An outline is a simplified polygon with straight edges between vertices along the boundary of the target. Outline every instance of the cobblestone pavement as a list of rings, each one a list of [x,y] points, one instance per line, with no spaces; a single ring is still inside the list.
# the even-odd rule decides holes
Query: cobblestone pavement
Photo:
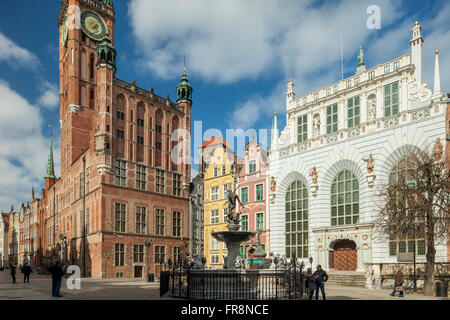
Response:
[[[167,300],[172,298],[168,296],[160,298],[159,293],[159,282],[150,283],[143,280],[123,279],[81,279],[81,289],[68,290],[66,279],[63,279],[61,293],[63,298],[56,298],[51,296],[51,279],[50,275],[37,274],[33,273],[30,278],[30,283],[23,283],[23,274],[19,271],[16,275],[17,281],[14,285],[8,269],[3,272],[0,271],[0,300],[147,300],[162,299]],[[326,285],[327,300],[440,300],[449,298],[425,297],[419,294],[406,294],[404,298],[390,296],[391,290],[383,289],[370,289],[362,288],[342,287]],[[300,300],[307,300],[306,296]]]

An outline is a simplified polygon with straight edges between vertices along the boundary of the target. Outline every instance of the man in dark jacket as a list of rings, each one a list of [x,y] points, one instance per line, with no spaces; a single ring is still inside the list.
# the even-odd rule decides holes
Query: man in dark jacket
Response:
[[[321,265],[319,265],[318,264],[317,269],[313,274],[316,281],[316,300],[319,300],[319,287],[322,293],[323,300],[327,300],[326,299],[324,284],[328,279],[328,275],[327,274],[321,267]]]
[[[22,271],[24,274],[24,283],[29,283],[29,278],[31,273],[33,272],[31,267],[27,262],[22,269]]]
[[[62,281],[62,277],[64,274],[64,270],[60,260],[58,259],[55,264],[54,264],[48,269],[49,271],[52,275],[52,296],[57,297],[62,297],[61,293],[60,295],[60,290]]]
[[[13,281],[13,283],[16,283],[16,267],[14,263],[13,262],[10,266],[10,270]]]

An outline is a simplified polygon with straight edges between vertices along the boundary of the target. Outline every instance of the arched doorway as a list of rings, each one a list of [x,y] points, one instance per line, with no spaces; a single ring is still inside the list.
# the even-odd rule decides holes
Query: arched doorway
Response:
[[[329,259],[330,257],[329,265],[334,267],[334,270],[345,271],[356,271],[357,267],[357,255],[356,244],[354,241],[347,239],[338,240],[331,244],[330,249],[330,253]]]

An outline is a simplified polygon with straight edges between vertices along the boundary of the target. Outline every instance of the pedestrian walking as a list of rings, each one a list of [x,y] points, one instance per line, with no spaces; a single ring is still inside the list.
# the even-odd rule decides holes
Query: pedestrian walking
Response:
[[[22,271],[24,274],[24,283],[29,283],[30,274],[33,272],[31,266],[30,267],[29,263],[26,263],[22,269]]]
[[[16,283],[16,267],[14,263],[10,264],[10,270],[13,281],[13,283]]]
[[[318,264],[317,269],[313,274],[316,281],[316,300],[319,300],[319,289],[320,289],[322,294],[323,300],[326,300],[325,290],[324,283],[328,280],[328,276],[326,272],[321,267],[321,265],[319,265]]]
[[[312,268],[308,268],[307,271],[306,278],[307,276],[307,282],[306,282],[308,290],[309,290],[309,300],[312,300],[313,295],[315,290],[317,289],[316,280],[312,272]]]
[[[55,264],[53,264],[49,269],[50,274],[51,272],[52,278],[52,296],[55,297],[62,297],[61,293],[60,295],[60,290],[62,281],[62,277],[64,274],[64,269],[62,265],[60,260],[58,259]]]
[[[400,268],[396,273],[394,277],[394,286],[393,291],[391,294],[391,296],[395,296],[397,291],[398,293],[399,291],[399,296],[402,297],[403,297],[404,291],[403,285],[404,281],[404,275],[402,271],[402,268]]]

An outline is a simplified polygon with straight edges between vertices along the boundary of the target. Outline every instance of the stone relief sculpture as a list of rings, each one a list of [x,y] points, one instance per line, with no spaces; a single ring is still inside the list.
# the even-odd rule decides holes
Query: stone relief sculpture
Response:
[[[369,96],[367,101],[368,107],[368,120],[371,121],[375,120],[376,116],[376,96],[373,94]]]
[[[312,178],[311,192],[314,197],[316,197],[318,192],[318,174],[316,168],[317,167],[313,167],[310,173],[310,175]]]
[[[315,136],[319,136],[320,134],[320,129],[321,123],[320,116],[319,114],[315,114],[313,120],[313,135]]]

